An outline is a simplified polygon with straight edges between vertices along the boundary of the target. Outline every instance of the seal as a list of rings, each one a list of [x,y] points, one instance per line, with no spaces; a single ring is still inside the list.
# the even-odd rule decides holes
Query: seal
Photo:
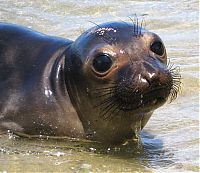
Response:
[[[11,132],[32,135],[65,136],[76,138],[88,139],[109,144],[120,144],[127,140],[134,138],[143,128],[151,116],[154,110],[163,105],[169,98],[172,100],[176,98],[180,85],[180,76],[175,69],[177,69],[167,64],[167,56],[165,47],[159,36],[146,30],[137,24],[122,22],[111,22],[98,25],[86,31],[74,41],[46,35],[21,26],[4,23],[0,23],[0,130],[1,132],[10,130]]]

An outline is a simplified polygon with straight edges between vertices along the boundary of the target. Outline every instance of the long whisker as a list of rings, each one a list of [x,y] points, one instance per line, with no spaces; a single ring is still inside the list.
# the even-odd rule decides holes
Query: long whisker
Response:
[[[167,67],[172,76],[172,86],[169,97],[169,101],[170,103],[177,98],[179,91],[180,93],[182,83],[181,80],[182,78],[180,72],[180,68],[179,66],[175,66],[174,68],[174,64],[171,63],[170,60],[168,60]]]
[[[115,93],[113,91],[109,91],[109,92],[103,94],[99,93],[97,93],[99,94],[95,97],[98,98],[104,97],[110,95],[111,96]]]
[[[134,19],[136,22],[137,33],[136,31],[137,35],[139,34],[139,23],[137,15],[136,14]]]
[[[135,32],[136,30],[135,20],[134,22],[133,19],[129,16],[128,16],[132,23],[133,27],[133,36],[137,35],[136,34]]]
[[[110,109],[110,112],[108,112],[106,117],[105,118],[106,113],[104,116],[104,119],[108,119],[108,117],[111,121],[112,117],[114,117],[114,114],[116,117],[121,110],[120,108],[123,107],[121,105],[125,103],[121,103],[119,104],[112,105],[114,106],[112,108],[114,109]]]
[[[113,97],[107,97],[107,98],[103,100],[96,105],[94,105],[94,108],[105,105],[106,104],[107,104],[113,100]]]
[[[135,13],[134,17],[134,21],[130,16],[128,16],[132,23],[133,27],[133,36],[138,36],[142,35],[142,29],[145,23],[146,26],[145,20],[143,18],[141,22],[139,22],[139,19]]]
[[[108,87],[96,88],[94,89],[97,90],[106,90],[115,88],[117,86],[110,86]]]
[[[114,105],[113,108],[115,108],[111,110],[109,114],[107,114],[106,118],[104,115],[104,118],[105,120],[109,118],[112,119],[110,118],[114,117],[114,114],[116,116],[118,111],[120,111],[118,107],[118,105]],[[117,111],[117,112],[116,113],[116,111]]]
[[[140,35],[142,35],[142,29],[145,29],[146,25],[146,22],[144,18],[143,18],[140,25],[141,31],[140,30]]]
[[[113,101],[112,101],[105,107],[103,108],[105,109],[100,112],[100,116],[105,118],[105,115],[109,113],[109,110],[111,113],[110,109],[111,111],[114,106],[115,106],[115,102]]]

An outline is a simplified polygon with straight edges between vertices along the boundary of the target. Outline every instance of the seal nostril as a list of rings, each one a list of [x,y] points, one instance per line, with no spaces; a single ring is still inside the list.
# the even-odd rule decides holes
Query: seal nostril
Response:
[[[151,81],[146,78],[145,79],[147,82],[150,88],[151,85]]]
[[[144,86],[145,85],[147,87],[151,86],[150,85],[150,81],[149,80],[145,78],[141,78],[141,84],[142,82]]]
[[[140,89],[144,91],[145,90],[149,88],[151,84],[152,83],[148,80],[149,79],[145,77],[147,76],[141,76],[141,73],[139,76],[139,83]]]
[[[143,76],[148,83],[150,87],[151,86],[156,83],[157,83],[158,79],[158,75],[157,70],[153,65],[148,63],[149,62],[144,62],[143,65],[144,69]]]

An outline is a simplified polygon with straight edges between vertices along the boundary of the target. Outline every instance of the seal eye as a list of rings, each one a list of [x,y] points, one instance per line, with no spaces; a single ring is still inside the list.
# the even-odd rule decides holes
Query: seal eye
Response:
[[[96,72],[103,73],[107,71],[111,68],[112,64],[112,59],[108,56],[110,55],[105,54],[101,54],[97,56],[96,56],[93,61],[93,67]]]
[[[162,43],[163,42],[157,41],[156,41],[152,43],[150,47],[151,51],[159,55],[160,56],[162,56],[164,53],[164,47]]]

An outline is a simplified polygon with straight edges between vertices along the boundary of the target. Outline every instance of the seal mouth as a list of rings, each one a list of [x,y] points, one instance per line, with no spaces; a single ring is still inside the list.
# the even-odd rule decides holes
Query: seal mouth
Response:
[[[142,109],[144,113],[145,110],[150,110],[155,109],[165,103],[170,93],[171,87],[167,86],[163,86],[161,87],[157,87],[144,92],[133,92],[132,94],[126,95],[128,94],[123,94],[119,92],[116,92],[115,96],[114,96],[116,101],[118,105],[120,110],[125,112],[136,111]]]

